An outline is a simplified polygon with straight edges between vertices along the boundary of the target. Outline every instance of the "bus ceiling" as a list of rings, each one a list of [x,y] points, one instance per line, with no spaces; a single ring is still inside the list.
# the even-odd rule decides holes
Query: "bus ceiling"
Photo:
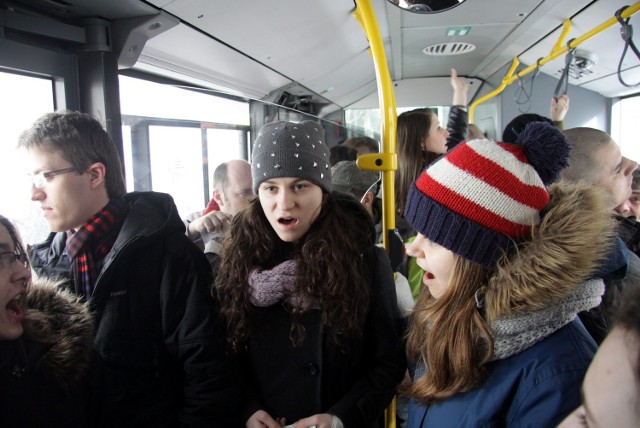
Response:
[[[354,3],[342,0],[307,1],[285,0],[219,2],[207,0],[64,0],[0,0],[5,28],[22,25],[24,15],[56,17],[62,26],[57,34],[75,34],[70,29],[85,29],[86,44],[117,52],[119,66],[179,80],[185,83],[249,98],[263,100],[321,115],[348,108],[377,108],[376,77],[366,38],[353,16]],[[480,98],[500,86],[514,58],[518,58],[522,68],[533,65],[551,51],[563,29],[563,22],[570,20],[572,26],[568,39],[579,37],[629,3],[621,0],[543,0],[494,0],[489,8],[483,0],[436,0],[419,2],[402,0],[371,0],[379,26],[391,77],[394,82],[398,107],[450,104],[451,95],[448,78],[452,67],[472,82],[471,97]],[[637,88],[622,86],[616,72],[624,46],[618,24],[581,44],[583,71],[569,76],[569,83],[611,98],[637,92]],[[639,60],[629,53],[620,66],[626,82],[640,82]],[[566,67],[562,56],[539,67],[542,73],[558,79]],[[87,31],[93,21],[108,23],[105,36]],[[419,3],[432,10],[443,9],[437,13],[411,13],[410,3]],[[39,32],[54,27],[37,25],[16,30]],[[633,15],[630,24],[639,19]]]

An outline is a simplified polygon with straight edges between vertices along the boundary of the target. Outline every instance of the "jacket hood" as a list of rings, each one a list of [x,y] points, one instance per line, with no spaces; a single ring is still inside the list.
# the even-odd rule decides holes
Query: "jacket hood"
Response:
[[[570,183],[563,181],[549,186],[550,201],[541,215],[541,223],[533,229],[531,240],[520,243],[499,261],[496,270],[490,280],[485,293],[486,317],[491,321],[507,315],[540,310],[573,293],[579,285],[585,282],[603,262],[614,241],[615,225],[611,212],[606,203],[606,196],[603,190],[583,183]]]
[[[51,346],[38,362],[38,370],[61,386],[64,390],[69,391],[81,383],[84,376],[88,371],[93,350],[93,319],[86,304],[82,304],[79,299],[68,292],[59,289],[56,283],[47,279],[41,278],[35,280],[29,287],[26,297],[25,338],[35,342],[50,344]]]
[[[124,198],[130,208],[123,226],[124,235],[128,237],[134,234],[145,236],[150,236],[160,234],[169,234],[178,231],[184,234],[185,230],[184,224],[180,217],[173,199],[170,195],[164,193],[154,192],[133,192],[125,195]]]

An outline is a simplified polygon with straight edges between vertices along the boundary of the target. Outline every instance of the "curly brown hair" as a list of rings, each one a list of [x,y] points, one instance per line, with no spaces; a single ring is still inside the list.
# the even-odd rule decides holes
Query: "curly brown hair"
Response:
[[[248,276],[256,266],[267,270],[288,259],[298,260],[295,287],[300,296],[320,303],[323,327],[332,331],[334,341],[340,346],[346,346],[349,338],[362,333],[369,307],[375,233],[371,219],[362,206],[354,199],[345,195],[324,193],[321,212],[306,234],[297,243],[289,244],[282,241],[269,223],[258,198],[251,202],[248,207],[237,215],[232,222],[230,237],[224,243],[220,265],[214,281],[213,292],[221,302],[221,314],[227,328],[229,345],[234,352],[240,349],[249,336],[249,318],[253,307],[249,300]],[[297,318],[304,310],[283,303],[293,317],[290,335],[294,346],[305,337]]]

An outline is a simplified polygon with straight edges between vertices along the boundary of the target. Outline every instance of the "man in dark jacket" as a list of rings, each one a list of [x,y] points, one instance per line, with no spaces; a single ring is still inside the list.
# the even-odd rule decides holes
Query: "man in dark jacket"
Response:
[[[612,211],[631,195],[633,173],[638,167],[637,163],[621,155],[618,145],[607,133],[593,128],[580,127],[565,130],[564,133],[571,146],[571,153],[569,164],[560,174],[563,179],[574,182],[584,181],[594,186],[604,189],[609,197],[609,207]],[[610,318],[619,304],[621,296],[627,287],[636,284],[640,271],[640,260],[634,253],[630,252],[619,237],[595,276],[605,280],[605,292],[600,306],[579,314],[583,323],[596,342],[600,345],[611,328]]]
[[[68,111],[46,114],[21,135],[19,144],[29,155],[33,180],[32,200],[40,203],[45,218],[52,232],[46,241],[29,249],[33,267],[38,274],[64,280],[67,288],[88,302],[96,317],[95,348],[103,363],[104,376],[98,388],[104,392],[107,420],[98,423],[121,426],[233,426],[240,400],[232,364],[226,356],[223,329],[218,320],[218,308],[209,291],[211,272],[205,256],[185,235],[184,226],[170,195],[152,192],[126,194],[120,161],[114,146],[101,124],[89,115]]]

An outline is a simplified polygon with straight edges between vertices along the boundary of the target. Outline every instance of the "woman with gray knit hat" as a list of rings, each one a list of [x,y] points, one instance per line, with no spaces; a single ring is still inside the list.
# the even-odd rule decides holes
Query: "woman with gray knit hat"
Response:
[[[555,426],[580,403],[580,383],[597,347],[575,314],[597,306],[604,290],[602,280],[588,280],[610,245],[613,233],[612,220],[607,212],[605,195],[598,189],[579,184],[555,183],[569,156],[569,147],[563,135],[553,125],[537,122],[527,126],[514,145],[485,140],[474,140],[460,145],[425,170],[410,189],[404,216],[420,234],[406,250],[424,271],[422,290],[411,317],[408,338],[408,356],[417,365],[412,382],[402,390],[412,398],[407,427]]]
[[[221,313],[227,327],[229,346],[244,363],[243,371],[247,397],[242,418],[247,427],[279,427],[288,424],[301,428],[371,427],[381,417],[405,371],[404,347],[399,332],[393,276],[386,253],[374,245],[374,227],[368,214],[354,198],[331,193],[331,173],[328,148],[320,125],[313,122],[276,122],[265,125],[258,134],[252,151],[252,174],[258,198],[234,218],[229,239],[225,242],[213,289],[221,301]]]

